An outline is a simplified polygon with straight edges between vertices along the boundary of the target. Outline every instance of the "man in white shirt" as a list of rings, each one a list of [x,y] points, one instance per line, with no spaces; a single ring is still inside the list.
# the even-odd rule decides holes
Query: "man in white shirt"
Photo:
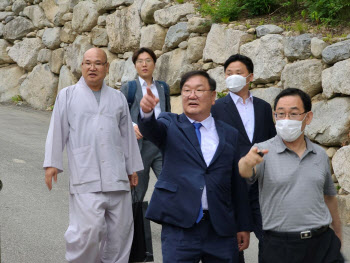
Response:
[[[52,179],[57,182],[57,174],[63,171],[63,148],[67,147],[70,175],[69,226],[65,234],[66,244],[66,261],[77,263],[118,262],[124,263],[128,261],[133,237],[133,219],[131,202],[130,187],[137,185],[137,176],[135,172],[143,169],[142,163],[133,129],[126,99],[120,92],[107,86],[104,82],[109,66],[105,52],[98,48],[92,48],[85,52],[82,64],[82,76],[77,84],[64,88],[57,96],[46,141],[44,166],[45,170],[45,181],[50,191],[52,187]]]
[[[184,113],[180,115],[169,113],[161,113],[156,121],[154,114],[154,108],[158,100],[149,88],[141,101],[141,109],[139,123],[140,129],[144,136],[153,142],[161,149],[164,159],[163,169],[156,183],[150,203],[145,216],[154,222],[162,224],[162,251],[164,263],[196,262],[200,261],[210,263],[219,262],[238,263],[238,252],[247,248],[249,244],[249,232],[251,228],[250,215],[247,190],[238,174],[237,161],[240,155],[238,148],[238,131],[227,124],[213,118],[210,111],[216,97],[216,83],[205,71],[192,71],[183,75],[180,82],[180,88]]]
[[[256,143],[265,141],[275,136],[276,132],[272,116],[271,106],[265,101],[256,97],[253,97],[249,90],[250,83],[253,79],[254,66],[251,59],[243,55],[236,54],[229,57],[226,61],[224,65],[225,76],[227,87],[230,91],[228,95],[216,101],[212,109],[212,113],[214,118],[225,122],[235,128],[239,131],[239,148],[241,156],[247,154],[251,147]],[[249,197],[250,205],[253,217],[253,222],[254,232],[259,241],[259,262],[261,262],[261,251],[263,240],[262,223],[261,214],[259,206],[259,198],[258,187],[257,183],[250,187],[249,192]],[[240,254],[240,263],[244,263],[243,250]]]
[[[158,148],[151,142],[143,137],[138,127],[138,115],[140,111],[140,102],[142,98],[146,93],[146,88],[149,87],[154,95],[160,100],[155,107],[155,117],[157,118],[161,112],[171,112],[169,89],[168,85],[164,81],[153,80],[153,74],[157,58],[153,51],[147,48],[141,48],[133,54],[132,59],[138,74],[136,79],[125,84],[121,87],[121,91],[125,96],[129,104],[130,112],[134,127],[135,134],[138,140],[139,148],[141,153],[144,169],[143,171],[138,172],[139,183],[135,189],[139,201],[143,201],[145,195],[147,191],[149,182],[149,175],[151,167],[157,178],[162,170],[162,156]]]

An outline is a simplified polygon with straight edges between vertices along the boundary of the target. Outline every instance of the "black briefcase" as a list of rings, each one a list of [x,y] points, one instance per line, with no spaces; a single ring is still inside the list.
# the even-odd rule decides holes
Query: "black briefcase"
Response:
[[[132,205],[134,221],[134,234],[129,261],[130,262],[154,262],[152,243],[151,229],[149,220],[145,218],[145,213],[149,203],[145,201],[143,202],[138,201],[136,193],[133,189],[132,191],[132,197],[133,201]]]

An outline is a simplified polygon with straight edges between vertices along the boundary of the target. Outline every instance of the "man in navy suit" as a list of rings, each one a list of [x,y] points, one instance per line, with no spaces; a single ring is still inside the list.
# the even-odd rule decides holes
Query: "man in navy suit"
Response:
[[[223,121],[239,131],[239,142],[240,156],[245,156],[254,144],[268,140],[276,135],[275,125],[274,125],[271,106],[263,100],[253,96],[249,91],[249,84],[253,79],[253,73],[254,67],[251,59],[243,55],[237,54],[228,58],[224,65],[226,84],[230,91],[228,95],[218,100],[212,108],[212,114],[215,119]],[[262,221],[259,203],[259,197],[258,184],[256,183],[249,188],[249,197],[253,221],[254,232],[259,241],[259,262],[261,262],[261,250],[263,238]],[[244,255],[241,251],[239,263],[244,263]]]
[[[158,100],[148,88],[140,104],[141,108],[139,127],[143,135],[154,143],[161,149],[163,156],[163,169],[156,184],[146,215],[150,220],[162,224],[162,251],[164,263],[185,262],[238,262],[238,250],[246,249],[249,244],[249,233],[251,225],[247,190],[239,176],[237,164],[240,154],[238,147],[238,131],[225,123],[214,119],[211,115],[211,106],[215,103],[216,91],[216,83],[205,71],[193,71],[187,73],[181,78],[180,85],[184,114],[162,113],[155,119],[153,110]]]

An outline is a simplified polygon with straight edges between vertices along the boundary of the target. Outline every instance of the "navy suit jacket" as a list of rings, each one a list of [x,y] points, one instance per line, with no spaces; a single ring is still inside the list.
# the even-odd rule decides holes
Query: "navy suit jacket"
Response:
[[[268,140],[276,135],[276,131],[272,116],[272,110],[270,104],[263,100],[253,96],[253,101],[255,120],[255,126],[254,130],[253,139],[251,143],[250,141],[236,106],[231,97],[229,93],[228,95],[222,98],[217,100],[212,108],[212,114],[214,119],[223,121],[233,127],[237,129],[240,137],[238,142],[240,151],[240,156],[242,157],[246,155],[254,144],[262,142]],[[250,188],[249,195],[250,201],[258,200],[258,185],[256,184]],[[251,203],[252,207],[254,205]]]
[[[248,204],[248,194],[243,181],[238,174],[238,166],[239,152],[237,147],[238,131],[223,122],[215,121],[219,142],[217,149],[209,166],[205,163],[195,131],[194,127],[184,114],[179,115],[171,113],[161,113],[157,120],[153,117],[145,119],[139,119],[139,127],[143,135],[161,149],[163,156],[163,168],[157,182],[145,217],[160,224],[169,224],[184,228],[189,228],[193,226],[198,216],[204,184],[206,185],[211,224],[219,236],[234,236],[238,231],[251,231],[251,217]]]

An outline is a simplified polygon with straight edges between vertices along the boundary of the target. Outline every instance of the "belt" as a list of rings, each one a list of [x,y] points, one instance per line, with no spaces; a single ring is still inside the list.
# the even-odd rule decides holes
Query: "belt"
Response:
[[[329,229],[329,226],[327,225],[316,229],[314,229],[298,232],[284,232],[270,231],[266,231],[264,232],[266,235],[283,238],[288,239],[307,239],[318,236],[319,235],[323,233]]]
[[[201,220],[202,221],[206,221],[210,219],[209,210],[203,210],[203,216]]]

